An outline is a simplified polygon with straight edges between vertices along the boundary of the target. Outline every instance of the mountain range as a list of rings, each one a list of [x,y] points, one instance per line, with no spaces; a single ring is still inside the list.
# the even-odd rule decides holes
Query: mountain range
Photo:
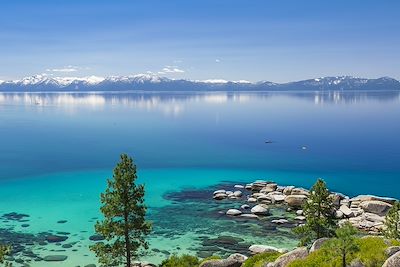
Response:
[[[276,83],[267,81],[251,82],[242,80],[238,81],[214,80],[196,80],[174,79],[148,74],[140,74],[129,76],[113,76],[105,78],[101,77],[93,76],[81,78],[71,77],[53,77],[46,75],[37,75],[24,78],[20,80],[4,81],[0,81],[0,91],[8,92],[16,91],[21,92],[56,91],[126,91],[133,90],[156,91],[297,91],[350,90],[400,90],[400,81],[389,77],[384,77],[375,79],[359,78],[348,76],[327,77],[284,83]]]

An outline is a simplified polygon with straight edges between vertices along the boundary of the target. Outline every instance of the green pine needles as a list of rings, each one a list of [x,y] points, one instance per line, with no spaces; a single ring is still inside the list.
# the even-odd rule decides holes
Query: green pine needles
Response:
[[[386,216],[385,221],[385,227],[384,234],[386,238],[400,240],[400,202],[396,201]]]
[[[326,186],[325,182],[321,179],[318,179],[311,189],[307,202],[303,205],[303,213],[306,218],[306,223],[295,228],[294,232],[300,236],[300,245],[309,245],[315,240],[324,237],[331,237],[335,236],[335,230],[337,227],[334,210],[334,203],[329,191]]]
[[[104,193],[101,194],[101,200],[102,206],[100,209],[104,216],[104,220],[96,222],[95,229],[96,233],[104,237],[106,241],[97,243],[90,247],[96,254],[102,266],[117,266],[123,264],[128,267],[130,267],[133,260],[138,257],[142,249],[148,249],[148,244],[144,238],[151,232],[151,225],[145,218],[147,208],[144,203],[145,190],[143,185],[136,184],[137,177],[136,168],[132,158],[125,154],[120,155],[120,161],[116,166],[113,173],[113,178],[107,181],[108,185]]]

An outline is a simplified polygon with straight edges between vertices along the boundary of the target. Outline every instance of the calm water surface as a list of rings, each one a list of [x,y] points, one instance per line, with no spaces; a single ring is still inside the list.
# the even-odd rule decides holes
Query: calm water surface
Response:
[[[140,170],[140,178],[147,186],[147,200],[153,220],[161,220],[174,212],[172,201],[164,197],[165,193],[190,188],[201,188],[227,181],[244,182],[256,179],[270,179],[282,184],[291,184],[308,187],[319,177],[324,177],[330,188],[351,195],[366,193],[400,198],[400,92],[356,92],[288,93],[87,93],[34,93],[0,93],[0,215],[9,212],[30,214],[29,227],[22,227],[20,222],[0,221],[0,228],[13,233],[19,232],[36,234],[42,231],[66,231],[71,233],[70,240],[80,241],[78,251],[59,251],[69,257],[64,266],[94,262],[94,256],[86,249],[98,212],[98,195],[104,188],[105,182],[122,151],[134,156]],[[200,213],[174,214],[178,221],[167,221],[171,225],[154,225],[163,229],[163,234],[151,236],[152,246],[178,253],[193,250],[199,236],[209,232],[211,236],[223,226],[231,227],[229,221],[211,218],[202,222],[193,219]],[[248,242],[261,242],[283,247],[294,246],[296,241],[282,229],[279,233],[271,232]],[[32,248],[42,256],[57,251],[56,247]],[[181,226],[180,233],[168,233],[177,222],[186,221],[186,226]],[[147,258],[159,260],[167,254],[154,253]],[[66,224],[57,224],[60,219],[68,220]],[[190,208],[181,203],[178,210]],[[205,204],[198,212],[208,210]],[[193,228],[187,228],[190,223],[197,225]]]

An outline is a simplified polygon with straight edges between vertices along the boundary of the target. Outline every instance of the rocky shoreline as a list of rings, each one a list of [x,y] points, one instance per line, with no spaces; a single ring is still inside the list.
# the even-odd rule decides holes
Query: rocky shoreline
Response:
[[[310,191],[303,188],[292,186],[281,186],[274,182],[270,181],[257,180],[255,182],[244,185],[234,185],[231,191],[222,189],[216,190],[213,194],[213,199],[217,201],[230,201],[234,204],[241,203],[240,209],[232,208],[227,210],[225,215],[235,218],[246,218],[261,219],[265,216],[270,216],[269,211],[271,207],[284,207],[288,214],[292,214],[295,216],[292,222],[300,226],[305,220],[301,207],[307,201]],[[392,206],[396,199],[369,195],[359,195],[352,198],[341,193],[333,192],[331,194],[335,207],[335,213],[336,217],[339,221],[339,225],[349,220],[352,225],[368,234],[377,235],[383,230],[385,218],[386,214]],[[283,224],[291,222],[288,217],[284,217],[271,221],[276,224]]]

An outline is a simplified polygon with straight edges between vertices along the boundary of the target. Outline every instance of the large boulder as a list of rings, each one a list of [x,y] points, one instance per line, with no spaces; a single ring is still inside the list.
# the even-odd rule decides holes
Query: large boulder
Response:
[[[280,250],[278,248],[270,246],[264,245],[253,245],[249,247],[249,250],[251,254],[257,254],[267,252],[279,252]]]
[[[396,253],[390,257],[386,260],[382,267],[399,267],[400,265],[400,251]]]
[[[306,201],[307,200],[307,196],[303,195],[289,195],[285,197],[285,202],[286,202],[288,206],[293,207],[301,207]]]
[[[392,198],[382,197],[370,195],[360,195],[358,196],[351,199],[350,198],[350,202],[361,202],[375,200],[385,202],[392,205],[396,202],[396,199]]]
[[[392,206],[391,204],[382,201],[374,200],[371,200],[367,201],[363,201],[360,205],[360,206],[364,211],[382,216],[385,216],[389,210]]]
[[[270,266],[277,267],[286,267],[292,262],[299,259],[303,259],[308,256],[308,251],[306,247],[301,247],[296,249],[282,255],[276,259],[276,261]]]
[[[256,215],[264,215],[264,216],[269,214],[269,210],[267,205],[261,204],[254,206],[251,210],[252,213]]]
[[[311,247],[309,252],[311,253],[317,250],[319,250],[326,241],[330,239],[328,238],[320,238],[315,241],[314,242]]]
[[[350,217],[354,217],[354,213],[353,212],[349,207],[345,205],[341,205],[339,209],[339,211],[340,211],[345,215],[343,216]]]
[[[350,263],[351,264],[347,266],[349,267],[366,267],[359,259],[355,259]]]
[[[227,198],[229,196],[225,193],[216,193],[218,194],[214,194],[213,198],[216,200],[222,200]]]

